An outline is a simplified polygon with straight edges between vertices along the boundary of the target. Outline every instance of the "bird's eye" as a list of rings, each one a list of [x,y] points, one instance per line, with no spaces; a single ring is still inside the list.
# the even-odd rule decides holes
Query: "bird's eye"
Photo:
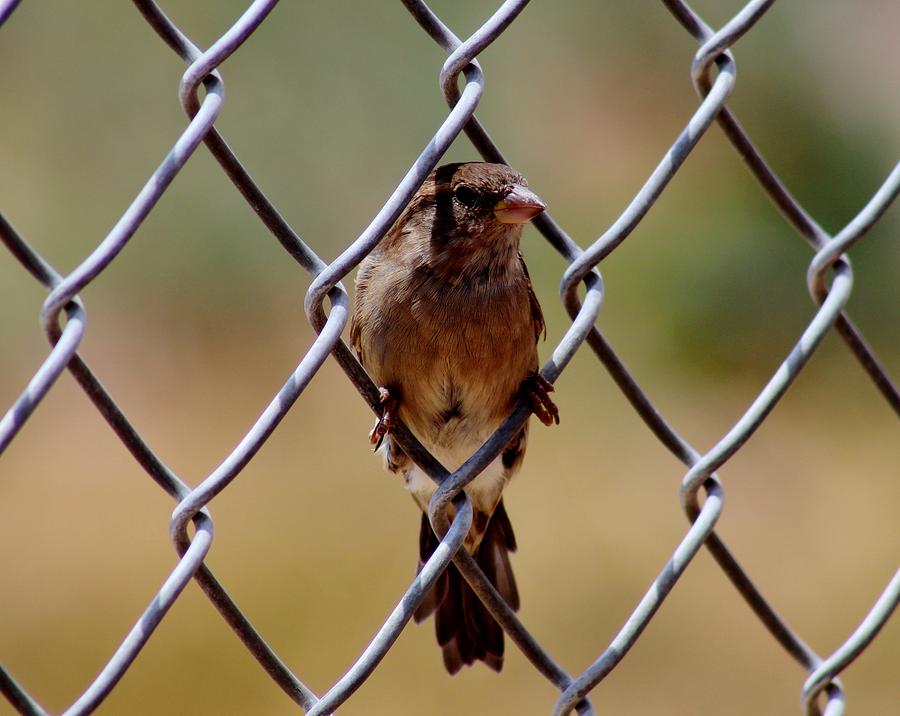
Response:
[[[465,184],[459,184],[454,191],[454,198],[463,206],[467,208],[472,208],[478,203],[480,196],[480,192]]]

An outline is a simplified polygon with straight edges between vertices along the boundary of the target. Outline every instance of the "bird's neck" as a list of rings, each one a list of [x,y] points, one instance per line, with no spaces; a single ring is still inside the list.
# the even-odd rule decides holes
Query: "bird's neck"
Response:
[[[434,252],[429,254],[422,267],[434,278],[450,286],[460,286],[499,285],[514,282],[522,272],[521,263],[518,257],[518,245],[510,245],[477,250],[462,256],[451,252]]]
[[[505,226],[503,232],[498,232],[496,236],[481,235],[478,240],[468,241],[465,245],[431,242],[425,251],[418,254],[421,268],[449,286],[500,284],[516,281],[523,271],[519,254],[519,245],[522,229],[509,231],[511,227]]]

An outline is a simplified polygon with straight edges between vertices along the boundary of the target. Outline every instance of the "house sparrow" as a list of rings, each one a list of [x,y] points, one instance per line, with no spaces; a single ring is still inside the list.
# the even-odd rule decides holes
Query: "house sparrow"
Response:
[[[385,467],[401,475],[423,513],[420,527],[419,571],[439,544],[426,514],[436,485],[390,438],[392,420],[399,417],[420,441],[450,472],[459,468],[499,426],[521,398],[529,401],[536,415],[547,425],[560,421],[558,410],[547,394],[553,387],[538,372],[537,340],[546,326],[519,247],[523,224],[546,208],[518,173],[504,165],[480,163],[442,165],[431,174],[379,246],[361,263],[356,282],[356,300],[350,331],[350,343],[380,391],[383,413],[369,437],[377,449],[382,442]],[[510,607],[518,610],[519,598],[508,555],[517,545],[501,497],[502,489],[521,466],[527,442],[527,423],[498,457],[464,489],[473,505],[473,523],[463,544]],[[479,659],[498,672],[503,662],[504,632],[451,563],[414,613],[418,623],[434,612],[437,637],[448,673],[454,674]]]

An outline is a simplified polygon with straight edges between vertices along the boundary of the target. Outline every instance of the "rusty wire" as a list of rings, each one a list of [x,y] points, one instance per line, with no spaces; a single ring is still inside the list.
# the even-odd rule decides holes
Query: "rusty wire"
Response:
[[[833,327],[887,402],[900,413],[900,394],[844,310],[852,288],[853,272],[845,254],[883,214],[900,191],[900,163],[854,219],[832,237],[794,199],[751,142],[726,103],[735,85],[735,62],[729,50],[772,7],[774,0],[752,0],[718,30],[712,30],[682,0],[663,0],[664,5],[699,45],[690,70],[701,103],[631,203],[595,242],[583,249],[546,213],[534,219],[536,227],[569,264],[559,290],[573,322],[541,371],[554,382],[586,342],[648,427],[686,467],[680,494],[690,527],[620,631],[583,672],[570,674],[540,645],[460,546],[473,517],[463,488],[498,455],[528,417],[528,408],[519,406],[480,450],[451,475],[400,424],[395,435],[406,451],[439,485],[428,514],[442,542],[353,666],[322,695],[315,694],[273,652],[204,563],[213,541],[213,524],[205,506],[230,485],[266,441],[330,355],[335,359],[373,411],[379,411],[377,390],[340,338],[348,319],[349,297],[340,283],[380,241],[457,136],[463,131],[486,161],[506,161],[474,114],[484,89],[477,55],[497,40],[528,4],[528,0],[507,0],[466,41],[459,38],[420,0],[401,0],[416,22],[448,53],[439,81],[450,111],[369,226],[330,263],[323,261],[292,229],[250,177],[214,126],[223,104],[223,83],[217,69],[266,19],[278,0],[255,0],[226,32],[205,51],[195,46],[152,0],[134,0],[135,6],[161,39],[188,64],[178,94],[190,122],[105,239],[69,275],[61,276],[0,216],[0,238],[16,259],[49,292],[41,311],[41,322],[53,348],[0,422],[0,453],[10,444],[65,369],[69,371],[143,470],[177,502],[169,532],[181,559],[101,672],[64,714],[90,714],[113,690],[190,580],[194,579],[253,656],[288,696],[308,714],[331,714],[357,690],[380,663],[437,577],[453,561],[510,637],[540,673],[561,691],[553,714],[594,713],[587,696],[626,655],[703,545],[773,637],[809,674],[801,693],[806,714],[843,714],[845,697],[838,676],[870,643],[900,602],[900,571],[895,574],[857,630],[830,656],[818,656],[777,614],[714,530],[722,509],[723,487],[715,471],[739,450],[768,415]],[[288,255],[314,277],[306,296],[305,311],[318,335],[286,382],[232,453],[193,489],[172,472],[141,437],[77,352],[85,330],[85,310],[77,294],[109,267],[202,142]],[[816,252],[809,264],[808,287],[816,309],[794,347],[738,421],[706,453],[693,448],[667,423],[594,324],[605,294],[598,264],[621,244],[649,212],[674,175],[716,121],[762,187],[793,228]],[[38,715],[48,713],[1,667],[0,690],[19,713]],[[0,2],[0,25],[9,17],[19,1]],[[447,518],[450,502],[457,508],[455,520]]]

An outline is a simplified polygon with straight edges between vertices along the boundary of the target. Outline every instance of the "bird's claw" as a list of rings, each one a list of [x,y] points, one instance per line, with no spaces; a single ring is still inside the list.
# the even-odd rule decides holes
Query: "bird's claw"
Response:
[[[560,423],[559,410],[548,394],[554,391],[554,386],[538,370],[528,373],[522,384],[521,391],[523,397],[539,420],[546,426]]]
[[[379,387],[379,398],[382,408],[382,413],[369,435],[369,440],[373,446],[373,452],[376,452],[381,446],[385,436],[389,434],[393,426],[393,417],[399,407],[399,399],[387,387]]]

